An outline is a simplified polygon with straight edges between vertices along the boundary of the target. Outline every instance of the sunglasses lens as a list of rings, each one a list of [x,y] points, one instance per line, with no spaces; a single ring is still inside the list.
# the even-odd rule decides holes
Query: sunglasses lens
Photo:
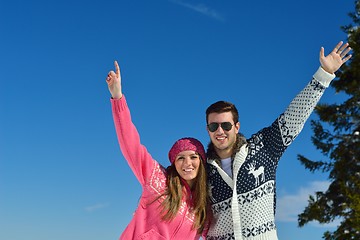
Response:
[[[225,122],[221,123],[221,126],[223,130],[228,131],[232,129],[232,124],[229,122]]]
[[[215,132],[218,128],[219,124],[217,123],[210,123],[209,125],[208,123],[208,128],[210,132]]]
[[[221,124],[221,128],[225,131],[227,131],[231,130],[233,125],[229,122],[224,122],[222,123]],[[213,123],[208,124],[208,128],[210,132],[214,132],[218,129],[219,125],[220,124],[215,122]]]

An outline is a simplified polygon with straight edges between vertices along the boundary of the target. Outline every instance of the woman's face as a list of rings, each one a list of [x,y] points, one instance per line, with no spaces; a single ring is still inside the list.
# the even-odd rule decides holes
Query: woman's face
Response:
[[[176,157],[174,164],[177,171],[180,176],[187,182],[190,187],[191,188],[197,176],[199,170],[201,158],[200,157],[195,151],[189,150],[187,151],[183,151],[179,153]]]

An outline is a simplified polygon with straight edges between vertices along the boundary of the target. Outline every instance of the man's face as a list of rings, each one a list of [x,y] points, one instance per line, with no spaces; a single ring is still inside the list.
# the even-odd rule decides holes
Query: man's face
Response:
[[[208,116],[208,123],[207,130],[211,140],[214,145],[215,150],[221,159],[231,157],[232,153],[233,146],[236,141],[236,136],[240,128],[240,123],[238,122],[235,124],[233,120],[232,112],[225,112],[223,113],[210,113]],[[214,130],[216,127],[216,124],[213,124],[215,127],[212,129],[208,126],[213,123],[219,123],[216,130]],[[232,125],[230,130],[226,128],[230,125],[228,124],[223,124],[223,128],[220,123],[229,123]]]

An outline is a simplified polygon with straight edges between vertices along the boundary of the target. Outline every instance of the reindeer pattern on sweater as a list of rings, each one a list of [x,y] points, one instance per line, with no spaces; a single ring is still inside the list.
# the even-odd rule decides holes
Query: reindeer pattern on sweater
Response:
[[[284,113],[283,113],[269,126],[262,129],[253,135],[243,144],[235,155],[232,164],[233,178],[229,177],[221,168],[215,159],[208,159],[207,164],[209,192],[212,203],[212,209],[214,217],[206,239],[211,240],[243,239],[252,240],[277,240],[275,220],[276,204],[276,171],[280,157],[301,131],[306,121],[331,81],[335,75],[326,73],[323,69],[319,68],[305,88],[294,98]]]

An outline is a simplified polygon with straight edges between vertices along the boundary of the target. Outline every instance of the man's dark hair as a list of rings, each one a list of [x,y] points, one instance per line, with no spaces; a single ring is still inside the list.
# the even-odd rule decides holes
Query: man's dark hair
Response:
[[[231,112],[233,116],[233,120],[235,124],[236,123],[239,121],[239,116],[238,111],[234,104],[224,101],[218,101],[209,106],[206,111],[206,122],[208,125],[208,118],[209,114],[214,113],[218,113]]]

